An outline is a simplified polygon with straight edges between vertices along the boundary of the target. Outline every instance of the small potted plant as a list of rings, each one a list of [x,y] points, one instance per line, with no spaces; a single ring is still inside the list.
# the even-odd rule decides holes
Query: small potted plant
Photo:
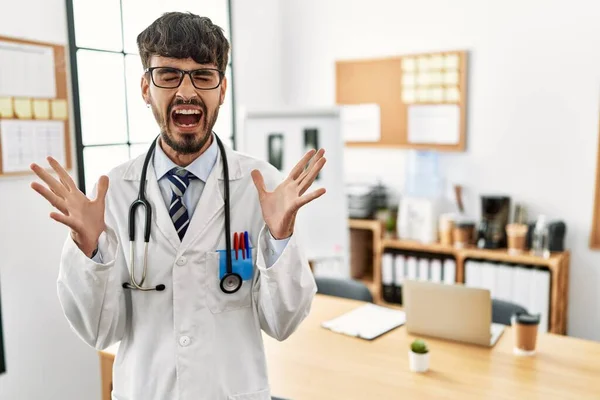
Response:
[[[409,352],[409,356],[410,370],[414,372],[426,372],[429,368],[429,350],[426,343],[420,339],[415,339],[411,344]]]

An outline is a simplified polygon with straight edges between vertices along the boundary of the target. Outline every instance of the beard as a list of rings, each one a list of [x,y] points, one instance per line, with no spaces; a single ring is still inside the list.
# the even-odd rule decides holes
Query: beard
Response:
[[[166,113],[166,117],[162,115],[154,103],[151,103],[152,111],[159,126],[161,139],[164,143],[178,153],[187,155],[198,153],[206,144],[210,140],[212,131],[217,119],[220,107],[219,105],[209,112],[206,105],[198,99],[192,99],[187,102],[180,99],[175,99],[169,106]],[[172,117],[172,108],[177,105],[182,105],[184,104],[194,105],[201,108],[202,112],[202,119],[199,127],[200,133],[177,135],[169,129]]]

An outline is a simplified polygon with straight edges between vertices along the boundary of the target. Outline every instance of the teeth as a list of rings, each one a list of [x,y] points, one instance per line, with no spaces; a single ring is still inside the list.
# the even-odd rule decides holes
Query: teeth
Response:
[[[174,112],[177,114],[188,114],[186,115],[195,114],[200,114],[200,111],[196,109],[179,109]]]

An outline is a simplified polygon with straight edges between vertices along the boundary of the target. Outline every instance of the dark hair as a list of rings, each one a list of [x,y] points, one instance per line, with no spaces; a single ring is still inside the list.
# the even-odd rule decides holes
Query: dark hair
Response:
[[[180,59],[191,58],[199,64],[205,64],[214,63],[220,71],[224,73],[228,63],[229,43],[224,34],[222,28],[212,23],[211,19],[190,13],[174,12],[169,12],[162,15],[137,36],[137,45],[144,69],[150,66],[150,58],[154,55]]]

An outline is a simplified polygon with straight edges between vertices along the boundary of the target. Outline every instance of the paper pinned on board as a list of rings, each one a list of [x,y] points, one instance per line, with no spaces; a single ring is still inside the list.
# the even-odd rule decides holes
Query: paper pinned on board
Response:
[[[66,159],[64,129],[64,123],[59,121],[32,121],[10,120],[0,120],[0,137],[2,149],[2,168],[4,173],[28,171],[31,163],[43,163],[47,156],[53,156],[61,165],[66,166]]]
[[[8,97],[0,97],[0,118],[6,119],[10,119],[14,118],[14,114],[13,103],[12,98]]]
[[[50,105],[48,99],[33,99],[33,110],[34,118],[39,120],[42,119],[46,120],[50,119]]]
[[[380,140],[381,129],[380,120],[380,108],[378,104],[359,104],[355,105],[345,105],[341,107],[341,125],[343,137],[346,142],[376,142]]]
[[[407,117],[408,137],[409,143],[417,144],[421,143],[432,144],[458,144],[460,140],[460,108],[456,105],[412,105],[408,107]]]
[[[54,99],[56,100],[52,100],[51,104],[52,114],[52,119],[57,120],[66,120],[68,115],[67,104],[66,100],[62,99]]]
[[[56,98],[56,82],[54,52],[52,47],[36,45],[22,44],[5,41],[0,41],[0,83],[0,97],[8,96],[30,98]]]
[[[32,119],[32,104],[31,99],[27,98],[14,98],[14,108],[15,114],[17,118],[24,119]]]

